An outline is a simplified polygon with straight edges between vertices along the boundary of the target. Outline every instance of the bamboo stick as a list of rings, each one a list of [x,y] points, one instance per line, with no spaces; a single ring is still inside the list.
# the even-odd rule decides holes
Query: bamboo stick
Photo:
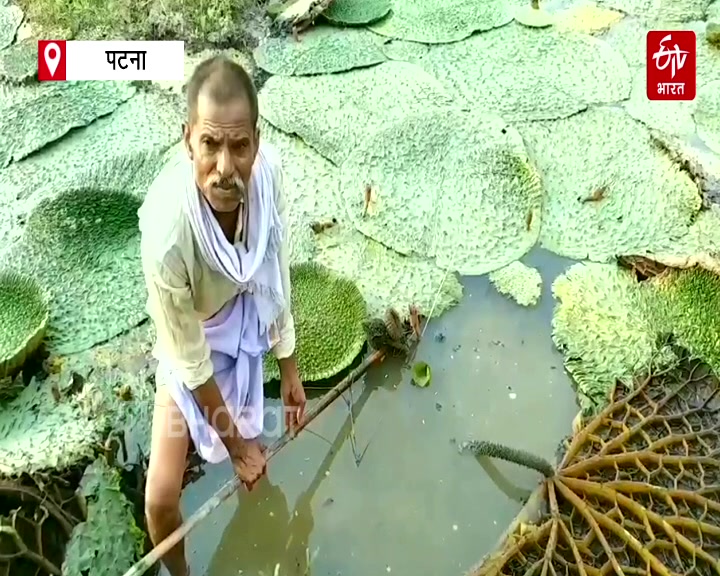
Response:
[[[122,576],[140,576],[150,569],[159,560],[223,502],[237,490],[242,484],[238,476],[234,477],[224,485],[178,528],[161,542]],[[305,415],[302,422],[297,426],[294,432],[288,431],[266,450],[266,460],[270,460],[274,456],[300,432],[367,371],[372,364],[383,359],[385,351],[374,351],[355,369],[345,378],[333,388],[326,393]]]

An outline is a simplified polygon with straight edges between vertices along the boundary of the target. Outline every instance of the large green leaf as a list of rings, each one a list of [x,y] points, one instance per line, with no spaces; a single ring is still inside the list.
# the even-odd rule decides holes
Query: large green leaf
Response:
[[[540,298],[542,291],[542,278],[538,270],[519,261],[516,261],[504,267],[489,274],[489,279],[499,293],[509,296],[519,304],[523,306],[532,306],[536,304]]]
[[[72,129],[89,124],[97,118],[112,112],[123,102],[131,98],[136,93],[136,88],[128,82],[56,82],[24,85],[12,88],[8,97],[0,100],[0,132],[3,136],[0,142],[0,168],[23,158],[65,135]]]
[[[697,125],[698,134],[708,147],[717,154],[720,154],[720,81],[716,81],[702,87],[698,92],[693,117]]]
[[[370,29],[379,34],[396,38],[427,43],[439,43],[454,42],[465,39],[475,32],[487,30],[508,24],[513,18],[513,3],[506,0],[487,0],[480,2],[473,0],[424,0],[420,2],[416,0],[393,0],[391,16],[371,25]]]
[[[606,108],[589,110],[569,118],[550,122],[527,123],[520,128],[533,158],[543,176],[547,195],[544,209],[540,239],[543,246],[556,253],[570,258],[606,261],[618,254],[642,254],[648,251],[672,251],[678,239],[687,234],[701,207],[701,199],[696,184],[654,144],[645,128],[631,118],[622,109]]]
[[[317,381],[332,377],[351,364],[361,351],[365,343],[363,324],[367,317],[366,305],[358,288],[353,282],[336,274],[319,264],[310,262],[294,266],[291,270],[292,294],[292,307],[295,323],[297,343],[295,354],[301,379],[305,381]],[[271,354],[266,357],[264,376],[267,380],[280,378],[278,366]]]
[[[19,7],[14,4],[0,4],[0,50],[10,46],[13,42],[24,17],[23,11]]]
[[[129,570],[144,551],[145,534],[136,524],[133,512],[133,506],[121,491],[119,472],[107,465],[104,459],[98,459],[87,468],[81,482],[80,493],[87,505],[87,520],[74,528],[62,566],[62,576],[85,576],[89,574],[100,576],[115,576]]]
[[[631,15],[640,17],[648,21],[687,22],[702,20],[705,16],[706,11],[712,0],[597,0],[599,5],[618,10]],[[663,30],[666,28],[658,28]]]
[[[286,76],[296,76],[335,73],[375,65],[386,60],[379,37],[366,30],[360,29],[341,29],[328,26],[315,26],[303,35],[301,41],[297,41],[291,36],[270,37],[256,48],[253,54],[258,66],[271,74]]]
[[[456,276],[441,269],[433,262],[424,257],[403,256],[364,236],[347,219],[338,199],[339,169],[296,137],[290,136],[263,122],[260,136],[273,144],[281,155],[284,171],[284,187],[289,209],[291,257],[294,263],[306,262],[314,259],[339,274],[355,282],[364,296],[370,317],[382,317],[387,307],[394,307],[406,316],[409,305],[417,305],[423,314],[437,316],[458,302],[462,294],[462,287]],[[310,229],[313,222],[321,224],[331,223],[333,218],[337,221],[335,225],[316,234]]]
[[[322,16],[334,24],[347,25],[364,25],[375,22],[387,16],[391,8],[391,0],[333,0],[328,9],[323,12]]]
[[[377,66],[329,75],[287,78],[275,76],[268,79],[259,94],[261,113],[266,120],[281,130],[298,136],[338,166],[357,145],[369,135],[383,128],[396,119],[414,113],[423,113],[434,107],[451,105],[452,101],[437,80],[413,64],[402,62],[386,62]]]
[[[418,64],[443,83],[452,95],[462,100],[469,108],[497,113],[508,121],[550,119],[566,117],[586,108],[589,104],[617,102],[628,97],[631,85],[630,73],[622,57],[603,41],[584,34],[531,29],[517,25],[511,25],[474,36],[462,42],[432,47]]]
[[[536,242],[540,228],[542,189],[539,177],[528,160],[522,139],[516,130],[497,117],[448,109],[406,117],[367,137],[341,166],[340,192],[349,218],[359,231],[399,253],[436,259],[438,266],[464,274],[479,275],[501,267],[523,256]],[[374,212],[365,211],[366,189],[369,185],[376,204]]]
[[[86,188],[123,191],[143,194],[161,166],[163,152],[180,139],[180,128],[183,117],[178,99],[164,94],[149,94],[141,93],[119,107],[112,115],[99,119],[86,128],[77,130],[35,154],[0,171],[0,256],[21,236],[23,224],[38,202],[68,190]]]
[[[37,42],[34,38],[19,42],[3,50],[0,50],[0,81],[14,83],[25,82],[37,74]]]

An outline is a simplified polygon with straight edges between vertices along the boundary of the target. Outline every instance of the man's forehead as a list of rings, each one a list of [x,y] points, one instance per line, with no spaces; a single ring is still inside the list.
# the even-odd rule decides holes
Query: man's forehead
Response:
[[[198,95],[196,111],[197,119],[200,123],[204,123],[208,122],[214,124],[229,125],[250,124],[252,120],[251,106],[248,98],[241,93],[229,98],[224,98],[221,100],[213,96],[211,91],[202,90]]]

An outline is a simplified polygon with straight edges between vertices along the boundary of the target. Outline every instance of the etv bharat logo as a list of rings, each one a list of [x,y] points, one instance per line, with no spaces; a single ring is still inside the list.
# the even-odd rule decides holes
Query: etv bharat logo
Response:
[[[696,34],[692,31],[650,31],[647,36],[647,97],[651,100],[694,100],[696,93]]]

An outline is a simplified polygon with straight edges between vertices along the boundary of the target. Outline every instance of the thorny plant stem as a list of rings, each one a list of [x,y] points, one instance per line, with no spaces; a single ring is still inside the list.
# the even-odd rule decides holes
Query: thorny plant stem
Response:
[[[235,476],[223,486],[177,529],[161,542],[151,551],[126,572],[122,576],[139,576],[147,571],[200,523],[212,513],[220,504],[237,491],[242,484],[239,477]],[[383,359],[385,355],[384,350],[378,350],[369,355],[362,363],[345,378],[321,398],[305,415],[302,422],[298,425],[294,431],[287,431],[279,440],[269,447],[266,453],[266,460],[270,460],[287,444],[291,441],[336,399],[367,371],[371,365]]]

